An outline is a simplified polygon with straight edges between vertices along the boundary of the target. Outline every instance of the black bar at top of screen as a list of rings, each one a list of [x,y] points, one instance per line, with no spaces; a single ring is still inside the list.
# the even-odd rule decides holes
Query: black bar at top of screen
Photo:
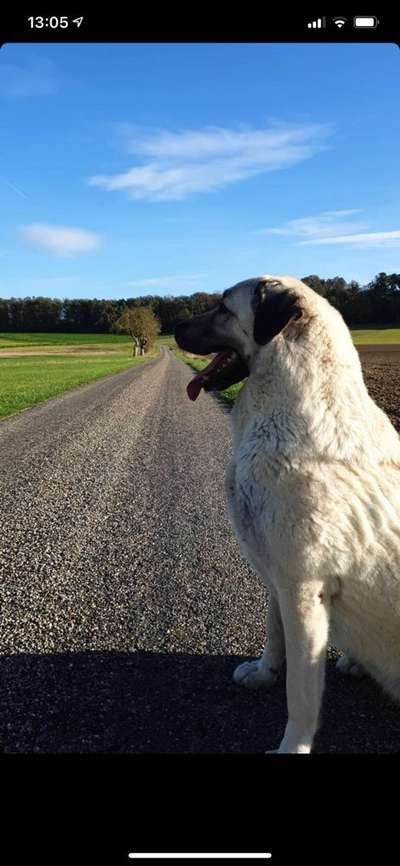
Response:
[[[11,6],[0,15],[0,42],[137,42],[252,42],[279,42],[334,43],[391,42],[400,43],[400,18],[393,12],[380,13],[379,8],[339,9],[346,23],[339,28],[323,7],[315,14],[305,11],[291,13],[289,7],[268,8],[260,12],[254,7],[245,15],[241,6],[235,12],[233,8],[220,19],[199,7],[190,7],[190,12],[173,13],[168,5],[161,11],[139,9],[137,3],[130,9],[118,9],[113,5],[95,11],[76,6],[72,10],[56,8],[40,8],[36,2],[33,8],[23,11]],[[364,13],[368,12],[379,21],[376,27],[368,29],[354,27],[354,18],[360,14],[360,10]],[[32,26],[27,19],[40,16],[44,21],[41,27]],[[325,26],[318,29],[309,28],[307,24],[322,18]],[[68,26],[58,26],[56,18],[62,16],[68,19]],[[80,18],[84,19],[79,26],[73,22]]]

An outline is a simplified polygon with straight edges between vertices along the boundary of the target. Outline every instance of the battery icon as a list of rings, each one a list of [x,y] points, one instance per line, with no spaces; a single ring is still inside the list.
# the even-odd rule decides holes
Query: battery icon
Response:
[[[379,22],[376,16],[359,16],[354,18],[354,27],[359,28],[376,28]]]

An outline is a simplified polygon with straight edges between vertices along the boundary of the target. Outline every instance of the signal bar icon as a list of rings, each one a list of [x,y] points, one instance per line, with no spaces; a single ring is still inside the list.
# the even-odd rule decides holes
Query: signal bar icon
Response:
[[[308,30],[309,29],[320,29],[325,27],[326,25],[326,18],[322,17],[307,23]]]

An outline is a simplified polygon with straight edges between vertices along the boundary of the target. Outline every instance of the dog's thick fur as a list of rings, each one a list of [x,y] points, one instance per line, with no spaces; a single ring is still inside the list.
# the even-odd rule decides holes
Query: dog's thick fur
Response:
[[[247,365],[249,376],[237,398],[232,413],[234,439],[233,458],[227,470],[226,485],[229,515],[243,553],[269,590],[266,645],[260,660],[241,664],[234,672],[234,681],[249,687],[272,686],[286,657],[288,720],[279,753],[310,753],[317,728],[323,690],[327,641],[345,653],[339,661],[339,667],[357,674],[363,666],[396,698],[400,700],[400,443],[394,427],[366,391],[358,355],[341,315],[323,298],[299,280],[284,276],[264,276],[237,284],[223,297],[227,313],[215,310],[191,320],[185,325],[186,345],[197,335],[212,348],[213,341],[236,350]]]

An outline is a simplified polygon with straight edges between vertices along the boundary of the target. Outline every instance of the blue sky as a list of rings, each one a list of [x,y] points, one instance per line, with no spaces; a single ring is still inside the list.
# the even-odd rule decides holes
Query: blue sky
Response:
[[[400,272],[399,135],[400,50],[394,45],[176,44],[8,44],[0,50],[1,154],[0,297],[25,296],[121,298],[149,294],[190,294],[196,291],[220,291],[239,280],[263,274],[342,276],[365,284],[379,271]]]

